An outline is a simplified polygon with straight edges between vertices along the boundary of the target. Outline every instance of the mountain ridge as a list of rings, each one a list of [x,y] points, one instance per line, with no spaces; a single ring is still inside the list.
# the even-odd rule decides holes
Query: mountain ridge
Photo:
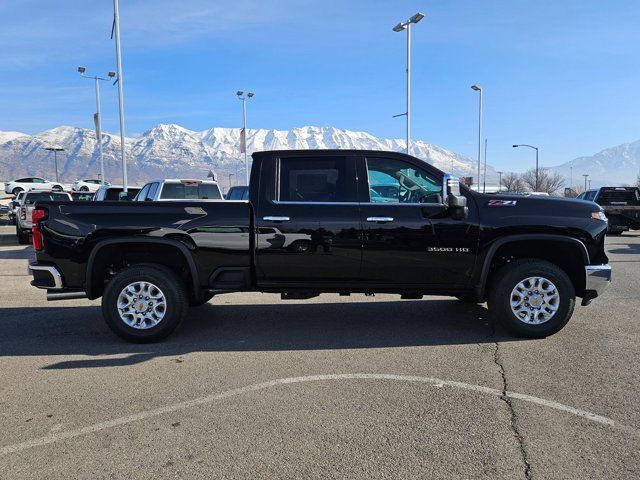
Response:
[[[244,177],[243,155],[239,153],[240,128],[214,127],[200,131],[190,130],[177,124],[158,124],[138,136],[125,138],[128,176],[131,183],[143,183],[153,178],[172,177],[187,177],[204,178],[211,168],[219,175],[219,180],[225,187],[228,183],[241,184]],[[60,146],[66,151],[58,156],[60,180],[69,183],[78,178],[98,177],[99,159],[95,131],[83,128],[63,125],[30,136],[19,132],[0,132],[0,178],[9,179],[25,176],[39,176],[55,178],[53,154],[43,149],[48,146]],[[310,149],[348,149],[405,151],[405,140],[378,138],[365,131],[353,131],[331,127],[303,126],[287,130],[265,129],[247,129],[247,152],[267,150]],[[443,170],[466,176],[474,176],[475,160],[421,140],[413,140],[412,154]],[[113,183],[121,183],[120,148],[120,136],[103,131],[103,145],[106,179]],[[496,172],[488,166],[487,176],[495,182]]]

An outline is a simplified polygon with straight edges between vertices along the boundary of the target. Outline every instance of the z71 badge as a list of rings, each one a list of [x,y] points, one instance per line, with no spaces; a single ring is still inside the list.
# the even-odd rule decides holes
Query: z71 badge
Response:
[[[488,206],[507,207],[512,207],[516,206],[517,202],[517,200],[504,200],[492,199],[494,200],[489,200],[488,205]]]

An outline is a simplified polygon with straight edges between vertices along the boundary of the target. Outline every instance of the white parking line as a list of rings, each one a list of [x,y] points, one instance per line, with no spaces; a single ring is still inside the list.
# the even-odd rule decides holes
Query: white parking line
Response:
[[[423,383],[436,387],[452,387],[500,397],[503,392],[493,388],[430,377],[387,374],[359,373],[343,374],[316,375],[278,379],[209,395],[203,397],[145,411],[72,430],[52,433],[46,436],[6,446],[0,448],[0,456],[6,455],[39,446],[43,446],[64,440],[78,437],[158,416],[199,406],[211,404],[217,401],[247,393],[284,385],[308,382],[339,380],[384,380]],[[513,392],[506,392],[510,397],[584,418],[592,422],[598,423],[635,436],[640,437],[639,429],[621,424],[613,419],[537,397]]]

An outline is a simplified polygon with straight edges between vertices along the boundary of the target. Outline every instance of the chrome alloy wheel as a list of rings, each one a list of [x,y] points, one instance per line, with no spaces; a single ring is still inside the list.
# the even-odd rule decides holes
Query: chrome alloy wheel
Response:
[[[142,330],[151,328],[159,324],[166,314],[167,303],[164,293],[155,285],[151,283],[143,281],[128,284],[120,293],[118,297],[117,304],[118,313],[122,321],[127,325],[133,328]]]
[[[526,324],[542,324],[550,320],[556,313],[559,307],[560,301],[560,297],[556,286],[550,281],[543,277],[535,276],[526,278],[517,284],[513,289],[511,293],[510,303],[513,314],[521,321]]]

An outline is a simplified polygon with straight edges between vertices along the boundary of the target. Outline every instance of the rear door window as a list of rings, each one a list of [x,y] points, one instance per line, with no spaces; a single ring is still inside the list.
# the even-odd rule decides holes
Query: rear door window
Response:
[[[165,183],[162,189],[161,196],[162,199],[188,200],[204,200],[211,199],[216,200],[222,198],[217,184],[205,183],[198,183],[182,182],[180,183]]]
[[[30,194],[26,196],[25,201],[25,205],[33,205],[37,201],[69,201],[70,199],[67,193],[36,193],[34,194]]]
[[[320,203],[357,202],[357,191],[354,162],[346,157],[288,157],[280,160],[278,197],[278,201],[289,202]]]

